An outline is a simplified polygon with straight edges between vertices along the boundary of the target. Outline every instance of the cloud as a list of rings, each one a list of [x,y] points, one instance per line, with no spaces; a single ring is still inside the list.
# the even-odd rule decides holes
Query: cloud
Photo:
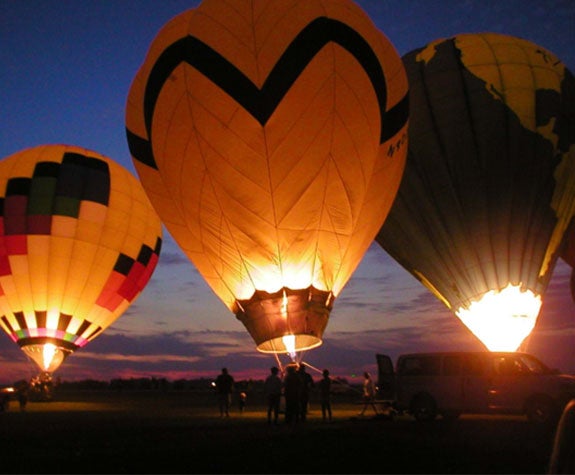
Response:
[[[159,261],[162,266],[185,265],[189,265],[190,263],[186,256],[181,252],[170,251],[162,249],[160,254]],[[167,247],[168,243],[162,247]],[[172,244],[173,247],[176,244]]]
[[[151,304],[146,303],[134,312],[130,312],[85,347],[68,357],[56,374],[64,380],[163,377],[173,380],[216,376],[222,367],[228,367],[237,379],[263,379],[269,372],[269,367],[279,363],[274,356],[257,352],[252,338],[244,328],[232,319],[235,330],[229,330],[230,325],[221,325],[222,330],[216,328],[213,308],[206,321],[214,323],[213,327],[198,328],[195,307],[186,306],[183,311],[186,315],[183,329],[177,330],[161,315],[173,311],[163,300],[148,314],[142,314]],[[368,286],[368,279],[337,300],[321,346],[300,356],[312,367],[312,374],[327,367],[334,376],[344,377],[353,382],[359,382],[362,371],[376,372],[375,353],[387,354],[395,361],[400,354],[419,351],[484,350],[483,346],[456,317],[430,292],[408,275],[389,280],[385,274],[372,286]],[[526,348],[551,366],[574,372],[572,354],[575,338],[574,304],[569,291],[570,267],[559,265],[549,288],[537,326]],[[0,379],[8,382],[35,375],[39,370],[9,338],[0,339],[0,362],[5,369]],[[392,265],[387,255],[374,246],[369,251],[374,258],[370,266]],[[284,354],[277,357],[283,366],[290,360]],[[149,322],[147,326],[140,326],[147,317]]]
[[[193,363],[199,360],[199,357],[181,356],[160,354],[140,355],[129,355],[118,353],[109,353],[77,352],[75,355],[75,359],[82,358],[90,359],[100,361],[106,360],[117,361],[124,360],[129,362],[144,363],[150,363],[154,364],[167,362],[168,363],[178,362]]]

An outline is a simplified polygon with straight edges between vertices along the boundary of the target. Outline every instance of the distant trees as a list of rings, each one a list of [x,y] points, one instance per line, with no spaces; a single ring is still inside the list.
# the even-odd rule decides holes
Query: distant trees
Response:
[[[61,381],[58,386],[62,390],[103,390],[128,391],[132,390],[143,391],[212,391],[212,379],[208,378],[190,379],[180,379],[172,381],[165,378],[161,378],[151,377],[147,378],[116,378],[109,381],[102,381],[90,379],[75,381]],[[239,381],[236,384],[241,387],[247,387],[252,385],[249,382]]]
[[[55,382],[54,387],[55,392],[60,393],[68,391],[108,391],[125,392],[134,391],[157,392],[180,392],[209,393],[214,391],[213,378],[206,378],[169,380],[166,378],[148,377],[140,378],[116,378],[109,381],[89,379],[74,381],[67,381],[59,380]],[[251,402],[263,402],[263,380],[246,379],[235,381],[233,398],[242,392],[247,394]],[[354,384],[350,384],[345,378],[333,377],[332,392],[335,397],[345,397],[356,394],[361,391]],[[311,397],[315,401],[317,391],[313,391]]]

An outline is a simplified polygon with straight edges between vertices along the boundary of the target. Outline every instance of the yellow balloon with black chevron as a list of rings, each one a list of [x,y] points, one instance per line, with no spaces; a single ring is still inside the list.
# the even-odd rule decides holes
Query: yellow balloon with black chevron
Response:
[[[350,0],[232,1],[205,0],[196,8],[181,13],[164,26],[153,41],[129,91],[126,110],[127,138],[135,168],[151,201],[172,236],[222,302],[246,326],[259,351],[271,353],[297,352],[320,345],[334,302],[354,272],[385,219],[398,188],[404,168],[407,147],[408,87],[405,70],[395,47],[357,4]]]

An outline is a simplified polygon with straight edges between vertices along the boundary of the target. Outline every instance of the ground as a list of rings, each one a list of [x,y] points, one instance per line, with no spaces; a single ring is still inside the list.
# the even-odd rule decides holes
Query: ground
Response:
[[[336,400],[333,405],[334,419],[332,423],[323,423],[317,402],[312,400],[306,424],[268,426],[261,398],[250,396],[242,414],[235,405],[229,418],[220,418],[214,395],[190,392],[134,391],[87,391],[56,395],[52,402],[28,402],[25,412],[14,403],[0,415],[1,473],[18,473],[298,473],[546,473],[555,430],[533,426],[523,417],[497,416],[463,416],[455,422],[439,421],[429,425],[421,424],[405,414],[394,418],[376,417],[369,411],[362,417],[356,416],[360,407],[352,401]]]

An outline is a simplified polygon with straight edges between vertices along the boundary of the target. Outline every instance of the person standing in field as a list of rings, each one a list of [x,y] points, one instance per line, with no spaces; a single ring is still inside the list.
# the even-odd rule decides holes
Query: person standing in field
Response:
[[[281,379],[278,375],[279,369],[275,366],[270,369],[270,374],[266,379],[264,383],[264,389],[267,405],[267,420],[268,424],[271,424],[273,414],[273,421],[276,426],[278,423],[278,419],[282,388],[282,383]]]
[[[221,371],[221,374],[216,378],[215,385],[218,401],[220,413],[220,417],[229,417],[229,410],[231,402],[231,395],[233,391],[234,385],[234,381],[233,377],[229,374],[228,369],[224,367]]]
[[[240,413],[243,413],[244,410],[246,405],[247,399],[247,393],[243,391],[239,393],[239,409]]]
[[[28,400],[29,384],[27,380],[22,380],[16,383],[17,394],[19,405],[21,411],[25,411]]]
[[[365,411],[370,404],[376,415],[378,415],[378,412],[375,403],[376,388],[374,383],[369,373],[368,372],[364,372],[363,392],[362,397],[364,404],[363,408],[358,415],[363,416]]]
[[[297,373],[295,365],[291,364],[286,367],[286,374],[283,383],[283,389],[285,400],[285,422],[290,425],[296,424],[299,422],[300,410],[300,406],[301,378]]]
[[[331,398],[331,380],[329,376],[329,370],[324,368],[323,373],[323,377],[318,383],[320,394],[320,400],[322,415],[322,419],[325,423],[326,420],[330,422],[332,421]]]
[[[299,366],[297,373],[301,380],[300,394],[299,415],[302,422],[306,421],[309,403],[309,398],[310,392],[314,385],[313,377],[308,373],[307,373],[305,364],[302,362]]]

